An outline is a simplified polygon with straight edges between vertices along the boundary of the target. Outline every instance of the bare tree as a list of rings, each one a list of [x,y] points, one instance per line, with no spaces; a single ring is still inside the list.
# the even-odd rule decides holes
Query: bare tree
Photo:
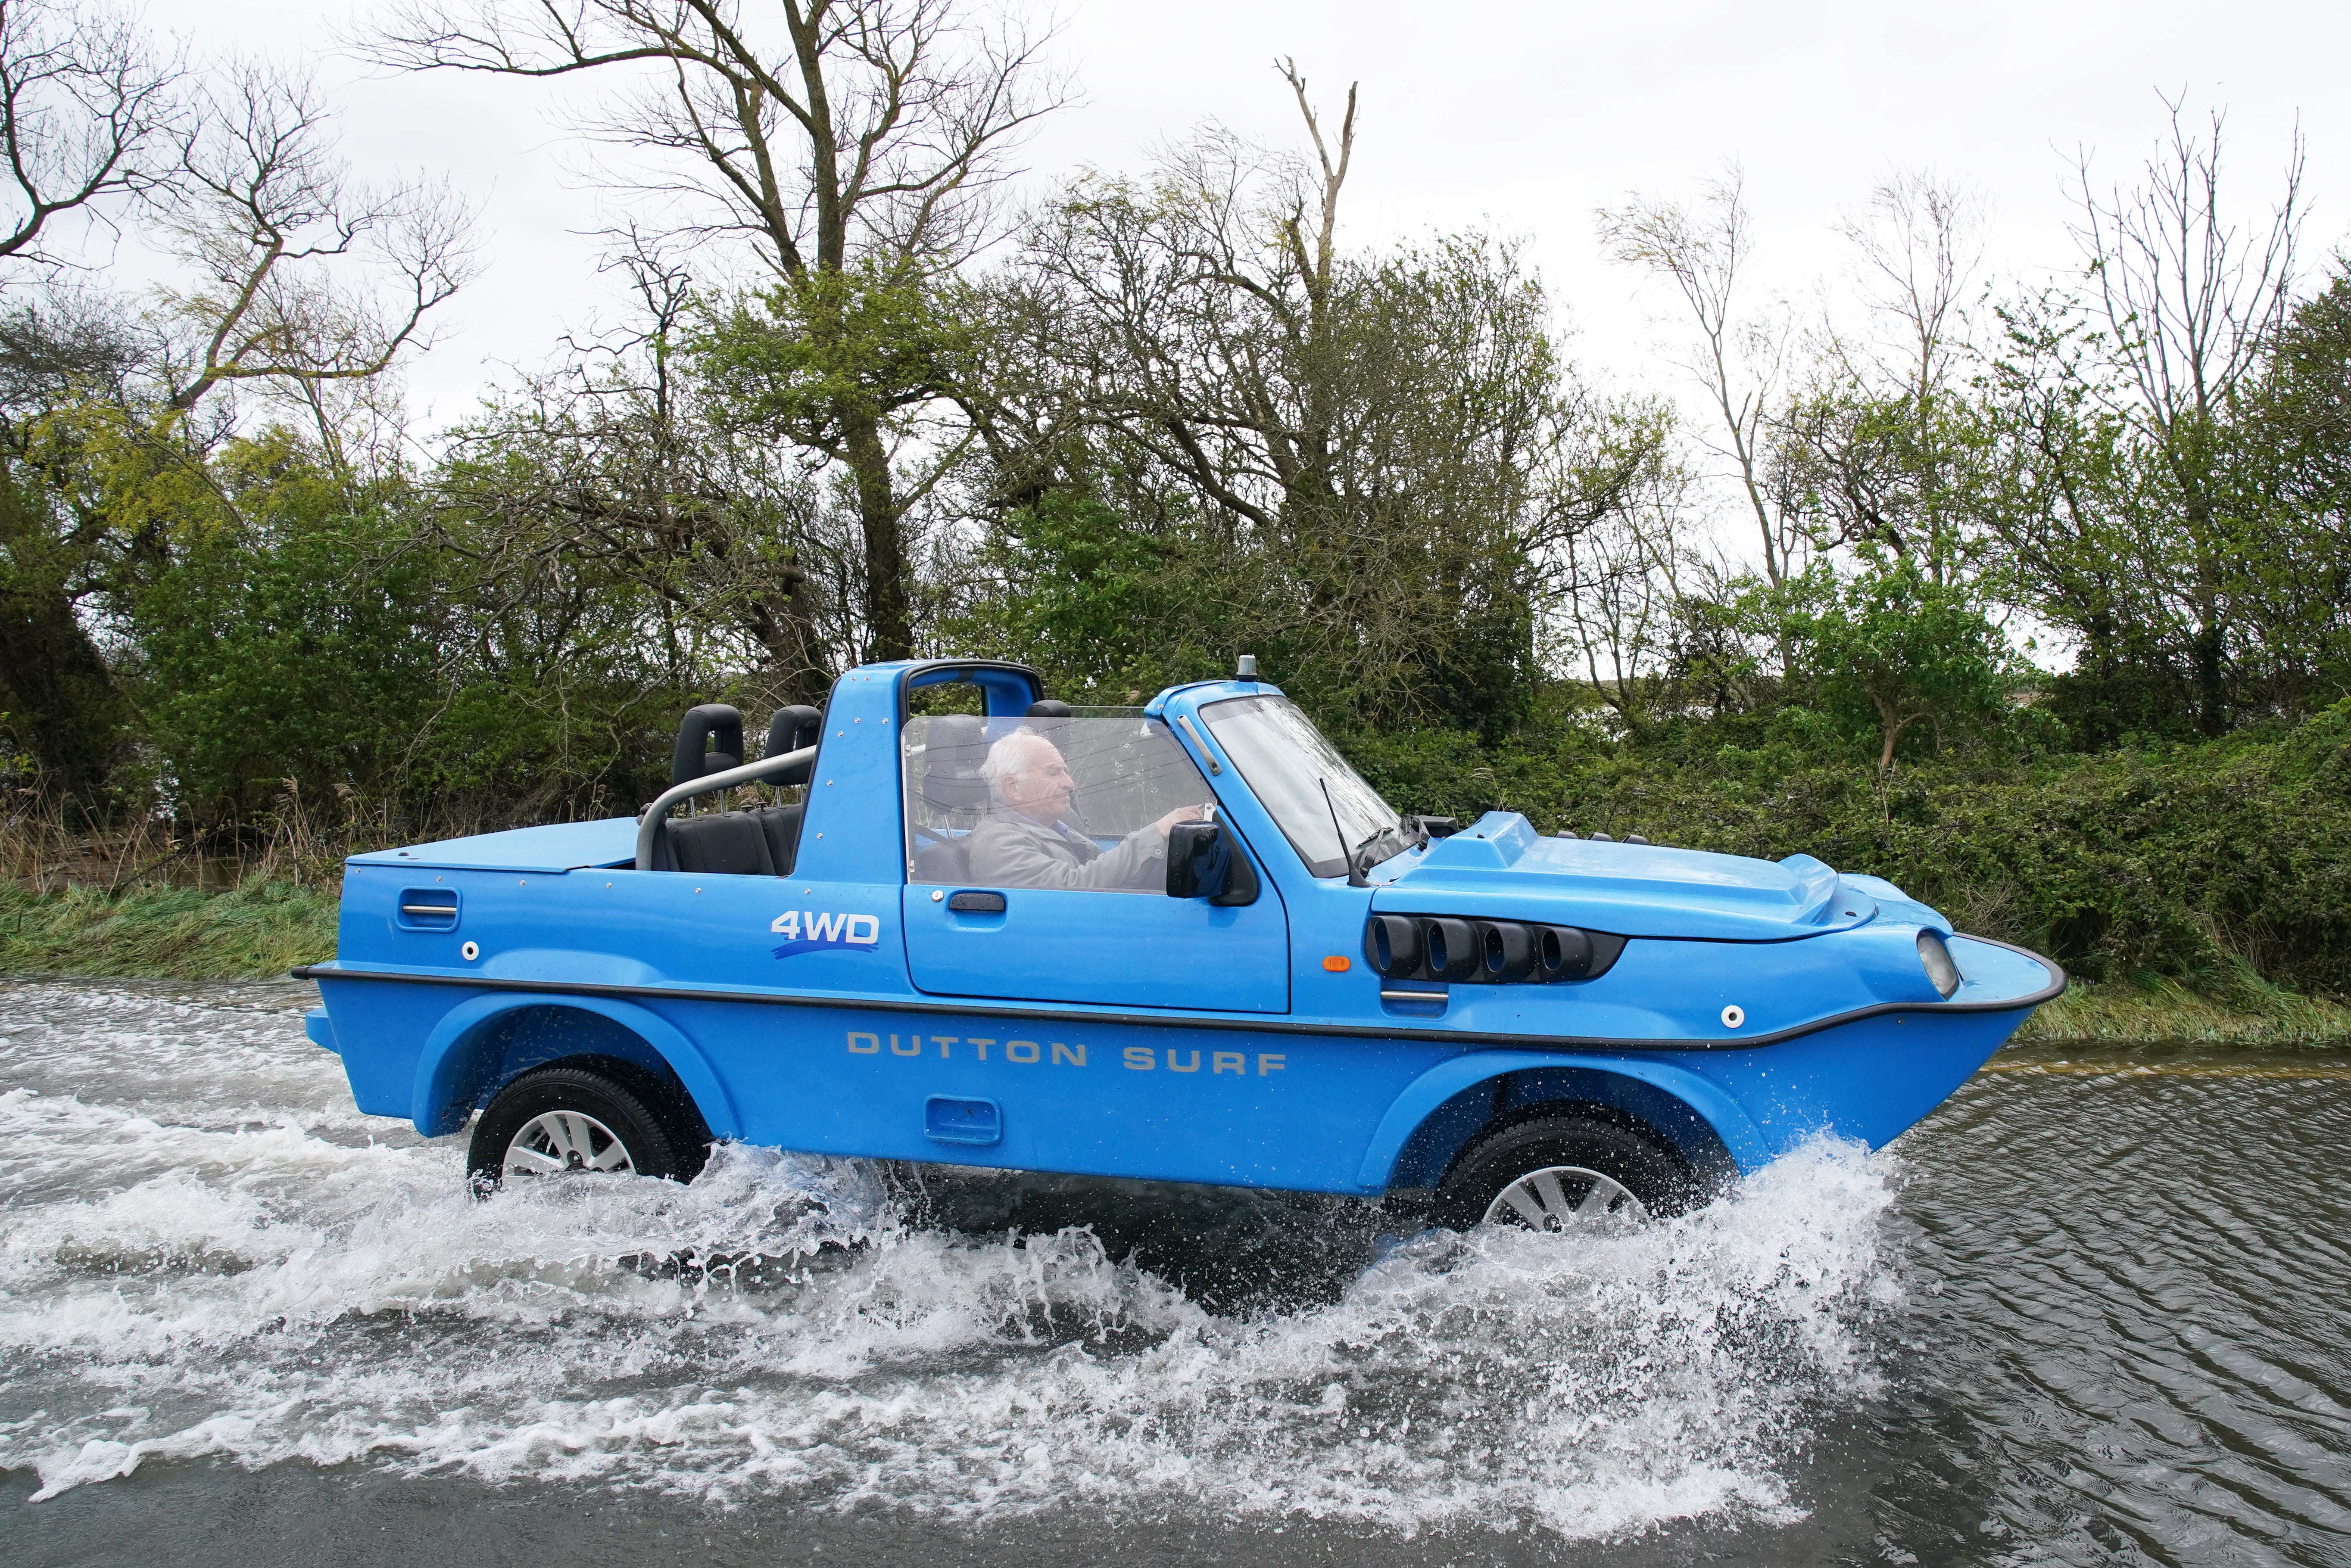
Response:
[[[486,589],[476,608],[485,626],[497,625],[510,609],[559,604],[569,615],[590,595],[641,602],[639,639],[661,649],[671,681],[689,685],[715,662],[740,663],[746,637],[776,674],[779,701],[821,701],[826,682],[823,648],[844,643],[848,630],[832,618],[843,600],[814,590],[837,579],[840,553],[820,487],[768,441],[739,440],[711,424],[708,407],[675,351],[692,309],[692,278],[682,260],[647,236],[635,234],[613,266],[626,275],[636,306],[625,326],[586,339],[567,338],[567,358],[454,434],[432,492],[442,545],[475,566]],[[720,646],[720,660],[695,657],[705,639]]]
[[[900,658],[911,650],[907,515],[938,479],[938,462],[909,482],[899,468],[933,444],[906,439],[905,413],[938,400],[945,389],[928,357],[870,340],[875,314],[861,305],[925,285],[969,256],[991,234],[992,193],[1014,171],[1008,156],[1025,130],[1065,96],[1040,59],[1048,37],[1005,20],[971,19],[953,0],[546,0],[527,6],[413,0],[371,47],[378,57],[406,69],[454,69],[548,79],[592,71],[627,71],[628,89],[579,121],[590,139],[648,160],[634,171],[614,166],[614,179],[674,199],[681,230],[746,236],[785,285],[789,325],[824,371],[795,389],[783,433],[843,468],[852,480],[862,536],[869,657]]]
[[[1918,410],[1930,409],[1947,385],[1962,344],[1958,339],[1961,298],[1981,260],[1986,205],[1978,192],[1928,171],[1911,171],[1893,174],[1874,189],[1861,213],[1846,216],[1838,230],[1855,249],[1865,304],[1878,317],[1892,323],[1896,351],[1881,355],[1846,341],[1839,344],[1848,360],[1865,357],[1874,379],[1899,386]]]
[[[1663,694],[1684,605],[1683,577],[1695,560],[1689,538],[1692,476],[1669,452],[1671,414],[1663,408],[1628,410],[1622,417],[1631,438],[1622,444],[1641,459],[1589,525],[1564,532],[1552,546],[1538,595],[1549,638],[1628,732],[1636,735],[1649,729]]]
[[[56,219],[78,211],[105,220],[113,203],[151,194],[169,179],[172,133],[183,124],[184,109],[176,94],[183,74],[178,60],[157,53],[134,20],[102,5],[60,5],[55,0],[0,0],[0,156],[6,161],[5,214],[0,217],[0,258],[58,265],[46,243]]]
[[[2223,671],[2229,636],[2230,522],[2221,473],[2226,417],[2288,317],[2294,288],[2304,148],[2298,130],[2292,142],[2282,196],[2264,222],[2242,228],[2223,212],[2220,179],[2225,116],[2214,110],[2203,140],[2186,126],[2182,99],[2166,99],[2170,135],[2145,168],[2145,183],[2131,191],[2096,192],[2086,153],[2077,161],[2077,239],[2089,260],[2094,307],[2103,317],[2132,400],[2122,411],[2137,426],[2175,487],[2194,577],[2193,670],[2199,728],[2217,734],[2227,725],[2227,697]]]
[[[205,97],[201,127],[183,145],[166,223],[196,276],[193,286],[164,290],[164,310],[184,335],[181,362],[171,369],[170,410],[184,413],[225,383],[258,382],[319,414],[319,433],[331,461],[339,456],[336,431],[319,397],[329,384],[374,381],[417,339],[428,313],[449,298],[471,275],[470,213],[442,184],[420,182],[372,190],[354,182],[329,140],[329,116],[313,89],[256,62],[233,65]]]
[[[1856,332],[1827,320],[1819,334],[1810,380],[1772,421],[1771,441],[1788,492],[1807,494],[1831,544],[1867,543],[1917,565],[1938,583],[1949,581],[1964,565],[1963,507],[1958,503],[1961,463],[1952,436],[1951,381],[1967,343],[1960,299],[1980,260],[1982,202],[1968,190],[1927,173],[1896,174],[1876,188],[1863,212],[1839,225],[1853,248],[1861,296],[1873,326]]]
[[[1595,216],[1602,243],[1621,261],[1672,286],[1698,334],[1682,366],[1704,387],[1719,422],[1714,451],[1730,462],[1756,522],[1766,578],[1776,587],[1799,572],[1813,543],[1802,512],[1774,489],[1769,463],[1767,424],[1783,379],[1790,334],[1786,324],[1745,314],[1740,305],[1741,277],[1751,244],[1750,220],[1743,200],[1743,172],[1735,165],[1707,183],[1697,213],[1678,202],[1634,196],[1619,208],[1601,210]]]

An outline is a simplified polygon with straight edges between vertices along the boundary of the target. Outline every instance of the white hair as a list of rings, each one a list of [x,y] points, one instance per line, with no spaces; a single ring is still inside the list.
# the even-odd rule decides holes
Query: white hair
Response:
[[[1004,780],[1031,771],[1033,764],[1022,762],[1024,753],[1032,755],[1040,748],[1060,760],[1060,750],[1044,735],[1024,728],[1005,736],[992,744],[979,772],[988,785],[991,798],[998,805],[1005,804],[1002,787]]]

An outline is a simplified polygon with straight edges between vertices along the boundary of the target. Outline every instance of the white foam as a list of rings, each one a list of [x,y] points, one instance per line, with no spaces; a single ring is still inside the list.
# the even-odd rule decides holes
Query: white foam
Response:
[[[963,1516],[1064,1505],[1347,1518],[1402,1532],[1468,1524],[1594,1537],[1698,1514],[1782,1519],[1793,1509],[1783,1476],[1814,1405],[1870,1393],[1869,1317],[1893,1299],[1878,1249],[1890,1189],[1885,1163],[1847,1144],[1808,1147],[1702,1211],[1619,1236],[1570,1241],[1516,1231],[1405,1241],[1324,1303],[1241,1318],[1216,1314],[1081,1231],[977,1237],[909,1226],[867,1166],[726,1147],[695,1186],[577,1179],[474,1202],[462,1194],[459,1140],[354,1142],[289,1014],[274,1022],[284,1074],[239,1073],[283,1093],[211,1106],[180,1033],[204,1021],[150,1011],[147,1078],[182,1116],[21,1091],[0,1095],[0,1176],[37,1194],[0,1212],[0,1462],[37,1471],[40,1497],[128,1473],[150,1458],[344,1463],[660,1488],[729,1503],[782,1492],[820,1507],[883,1506]],[[781,1260],[705,1275],[623,1262],[690,1251],[700,1258]],[[37,1033],[0,1006],[0,1066]]]

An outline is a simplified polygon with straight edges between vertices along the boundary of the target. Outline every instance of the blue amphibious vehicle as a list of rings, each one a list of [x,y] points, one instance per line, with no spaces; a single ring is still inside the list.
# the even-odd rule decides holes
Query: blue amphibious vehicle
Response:
[[[310,1037],[342,1056],[359,1107],[444,1136],[475,1120],[469,1163],[476,1184],[581,1169],[691,1179],[716,1138],[838,1155],[1387,1197],[1458,1228],[1490,1220],[1547,1226],[1669,1210],[1822,1130],[1883,1145],[1942,1101],[2065,981],[2057,965],[2015,947],[1963,935],[1889,883],[1796,855],[1777,863],[1624,841],[1539,835],[1522,815],[1495,812],[1468,826],[1398,815],[1247,659],[1239,679],[1170,688],[1139,710],[1074,709],[1045,699],[1033,670],[987,659],[867,665],[841,678],[826,706],[778,712],[762,759],[744,763],[741,719],[730,707],[696,708],[681,732],[674,785],[639,817],[528,828],[354,857],[347,866],[337,959],[299,971],[321,987]]]

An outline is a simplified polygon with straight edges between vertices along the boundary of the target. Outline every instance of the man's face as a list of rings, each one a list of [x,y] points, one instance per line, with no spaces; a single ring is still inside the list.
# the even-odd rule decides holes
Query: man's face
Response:
[[[1022,748],[1020,767],[1004,776],[999,789],[1007,805],[1040,821],[1050,821],[1067,813],[1074,790],[1074,782],[1058,749],[1040,738]]]

